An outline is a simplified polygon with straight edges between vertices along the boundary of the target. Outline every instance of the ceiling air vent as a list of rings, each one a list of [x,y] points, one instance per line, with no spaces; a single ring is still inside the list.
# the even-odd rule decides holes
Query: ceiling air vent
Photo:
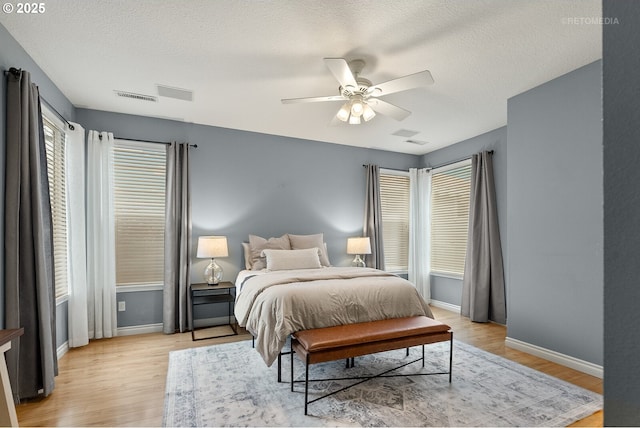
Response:
[[[117,96],[127,98],[138,100],[142,101],[157,102],[157,97],[149,95],[134,93],[125,91],[115,90],[114,92]]]
[[[409,139],[404,141],[407,143],[418,145],[425,145],[429,143],[427,141],[423,141],[417,140]]]
[[[193,101],[193,92],[190,90],[172,87],[157,84],[158,95],[163,97],[172,98],[185,101]]]
[[[391,135],[398,136],[408,138],[412,137],[418,134],[419,132],[420,131],[416,131],[404,129],[400,129],[395,132]]]

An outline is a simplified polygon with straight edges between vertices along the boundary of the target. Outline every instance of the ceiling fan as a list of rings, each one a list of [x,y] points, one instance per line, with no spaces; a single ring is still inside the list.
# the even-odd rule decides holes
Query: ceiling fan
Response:
[[[351,124],[360,124],[363,119],[366,123],[378,113],[388,116],[400,121],[409,116],[411,112],[378,98],[389,94],[403,91],[417,87],[433,84],[434,80],[428,70],[398,78],[374,85],[367,79],[360,77],[360,73],[366,64],[363,60],[355,60],[348,62],[342,58],[324,58],[325,63],[340,84],[338,89],[339,95],[330,96],[284,99],[280,100],[283,104],[334,101],[345,101],[337,113],[336,118],[343,122]]]

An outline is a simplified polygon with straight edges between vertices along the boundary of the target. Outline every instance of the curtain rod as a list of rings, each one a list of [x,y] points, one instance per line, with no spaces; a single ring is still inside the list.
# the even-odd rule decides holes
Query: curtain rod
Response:
[[[46,104],[47,108],[50,110],[66,123],[70,130],[75,130],[75,127],[63,116],[45,99],[40,95],[40,100]],[[12,74],[16,78],[20,78],[23,69],[12,67],[8,70],[5,70],[5,75]]]
[[[5,75],[9,74],[13,74],[16,78],[20,77],[20,76],[22,69],[14,68],[16,67],[11,67],[10,69],[6,70],[4,70]]]
[[[75,130],[75,128],[73,124],[72,124],[63,116],[45,99],[41,96],[40,95],[40,100],[55,114],[62,120],[66,123],[70,130]]]
[[[431,166],[425,168],[431,170],[439,168],[457,163],[466,160],[471,159],[472,156],[468,156],[470,157],[467,157],[451,161],[435,166]],[[490,154],[493,154],[494,152],[495,151],[491,150],[487,152]]]
[[[114,136],[114,140],[118,139],[119,140],[124,140],[128,141],[141,142],[159,144],[163,144],[167,145],[172,143],[171,142],[159,141],[148,140],[136,139]],[[197,144],[189,144],[190,147],[198,148]],[[99,139],[102,139],[102,135],[100,133],[99,135]]]
[[[435,166],[431,166],[425,167],[426,169],[431,170],[435,169],[449,165],[466,160],[471,159],[472,155],[467,157],[448,162]],[[391,168],[383,167],[382,166],[379,168],[389,170],[407,172],[407,170]],[[487,152],[490,154],[494,154],[494,150],[491,150]],[[367,167],[368,165],[363,163],[362,167]]]
[[[388,170],[404,172],[408,172],[408,170],[407,169],[403,169],[391,168],[381,166],[378,168]],[[361,165],[365,168],[369,166],[366,164]]]

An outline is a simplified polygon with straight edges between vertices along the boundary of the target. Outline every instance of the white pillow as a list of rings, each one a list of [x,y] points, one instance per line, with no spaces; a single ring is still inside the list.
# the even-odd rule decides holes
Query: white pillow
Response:
[[[315,247],[313,248],[298,250],[288,250],[266,249],[261,252],[266,258],[266,264],[267,270],[275,271],[280,270],[307,269],[322,268],[319,257],[319,249]]]

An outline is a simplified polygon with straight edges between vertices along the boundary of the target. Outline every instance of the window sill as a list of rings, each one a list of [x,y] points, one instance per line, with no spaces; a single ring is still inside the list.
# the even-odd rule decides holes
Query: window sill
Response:
[[[430,272],[431,276],[435,276],[452,279],[459,280],[463,280],[463,275],[451,273],[433,272],[434,271]]]
[[[55,305],[58,306],[63,303],[68,301],[69,300],[69,296],[67,293],[66,295],[56,298]]]
[[[134,284],[132,285],[126,285],[116,286],[116,293],[140,292],[159,291],[163,290],[163,284]]]

